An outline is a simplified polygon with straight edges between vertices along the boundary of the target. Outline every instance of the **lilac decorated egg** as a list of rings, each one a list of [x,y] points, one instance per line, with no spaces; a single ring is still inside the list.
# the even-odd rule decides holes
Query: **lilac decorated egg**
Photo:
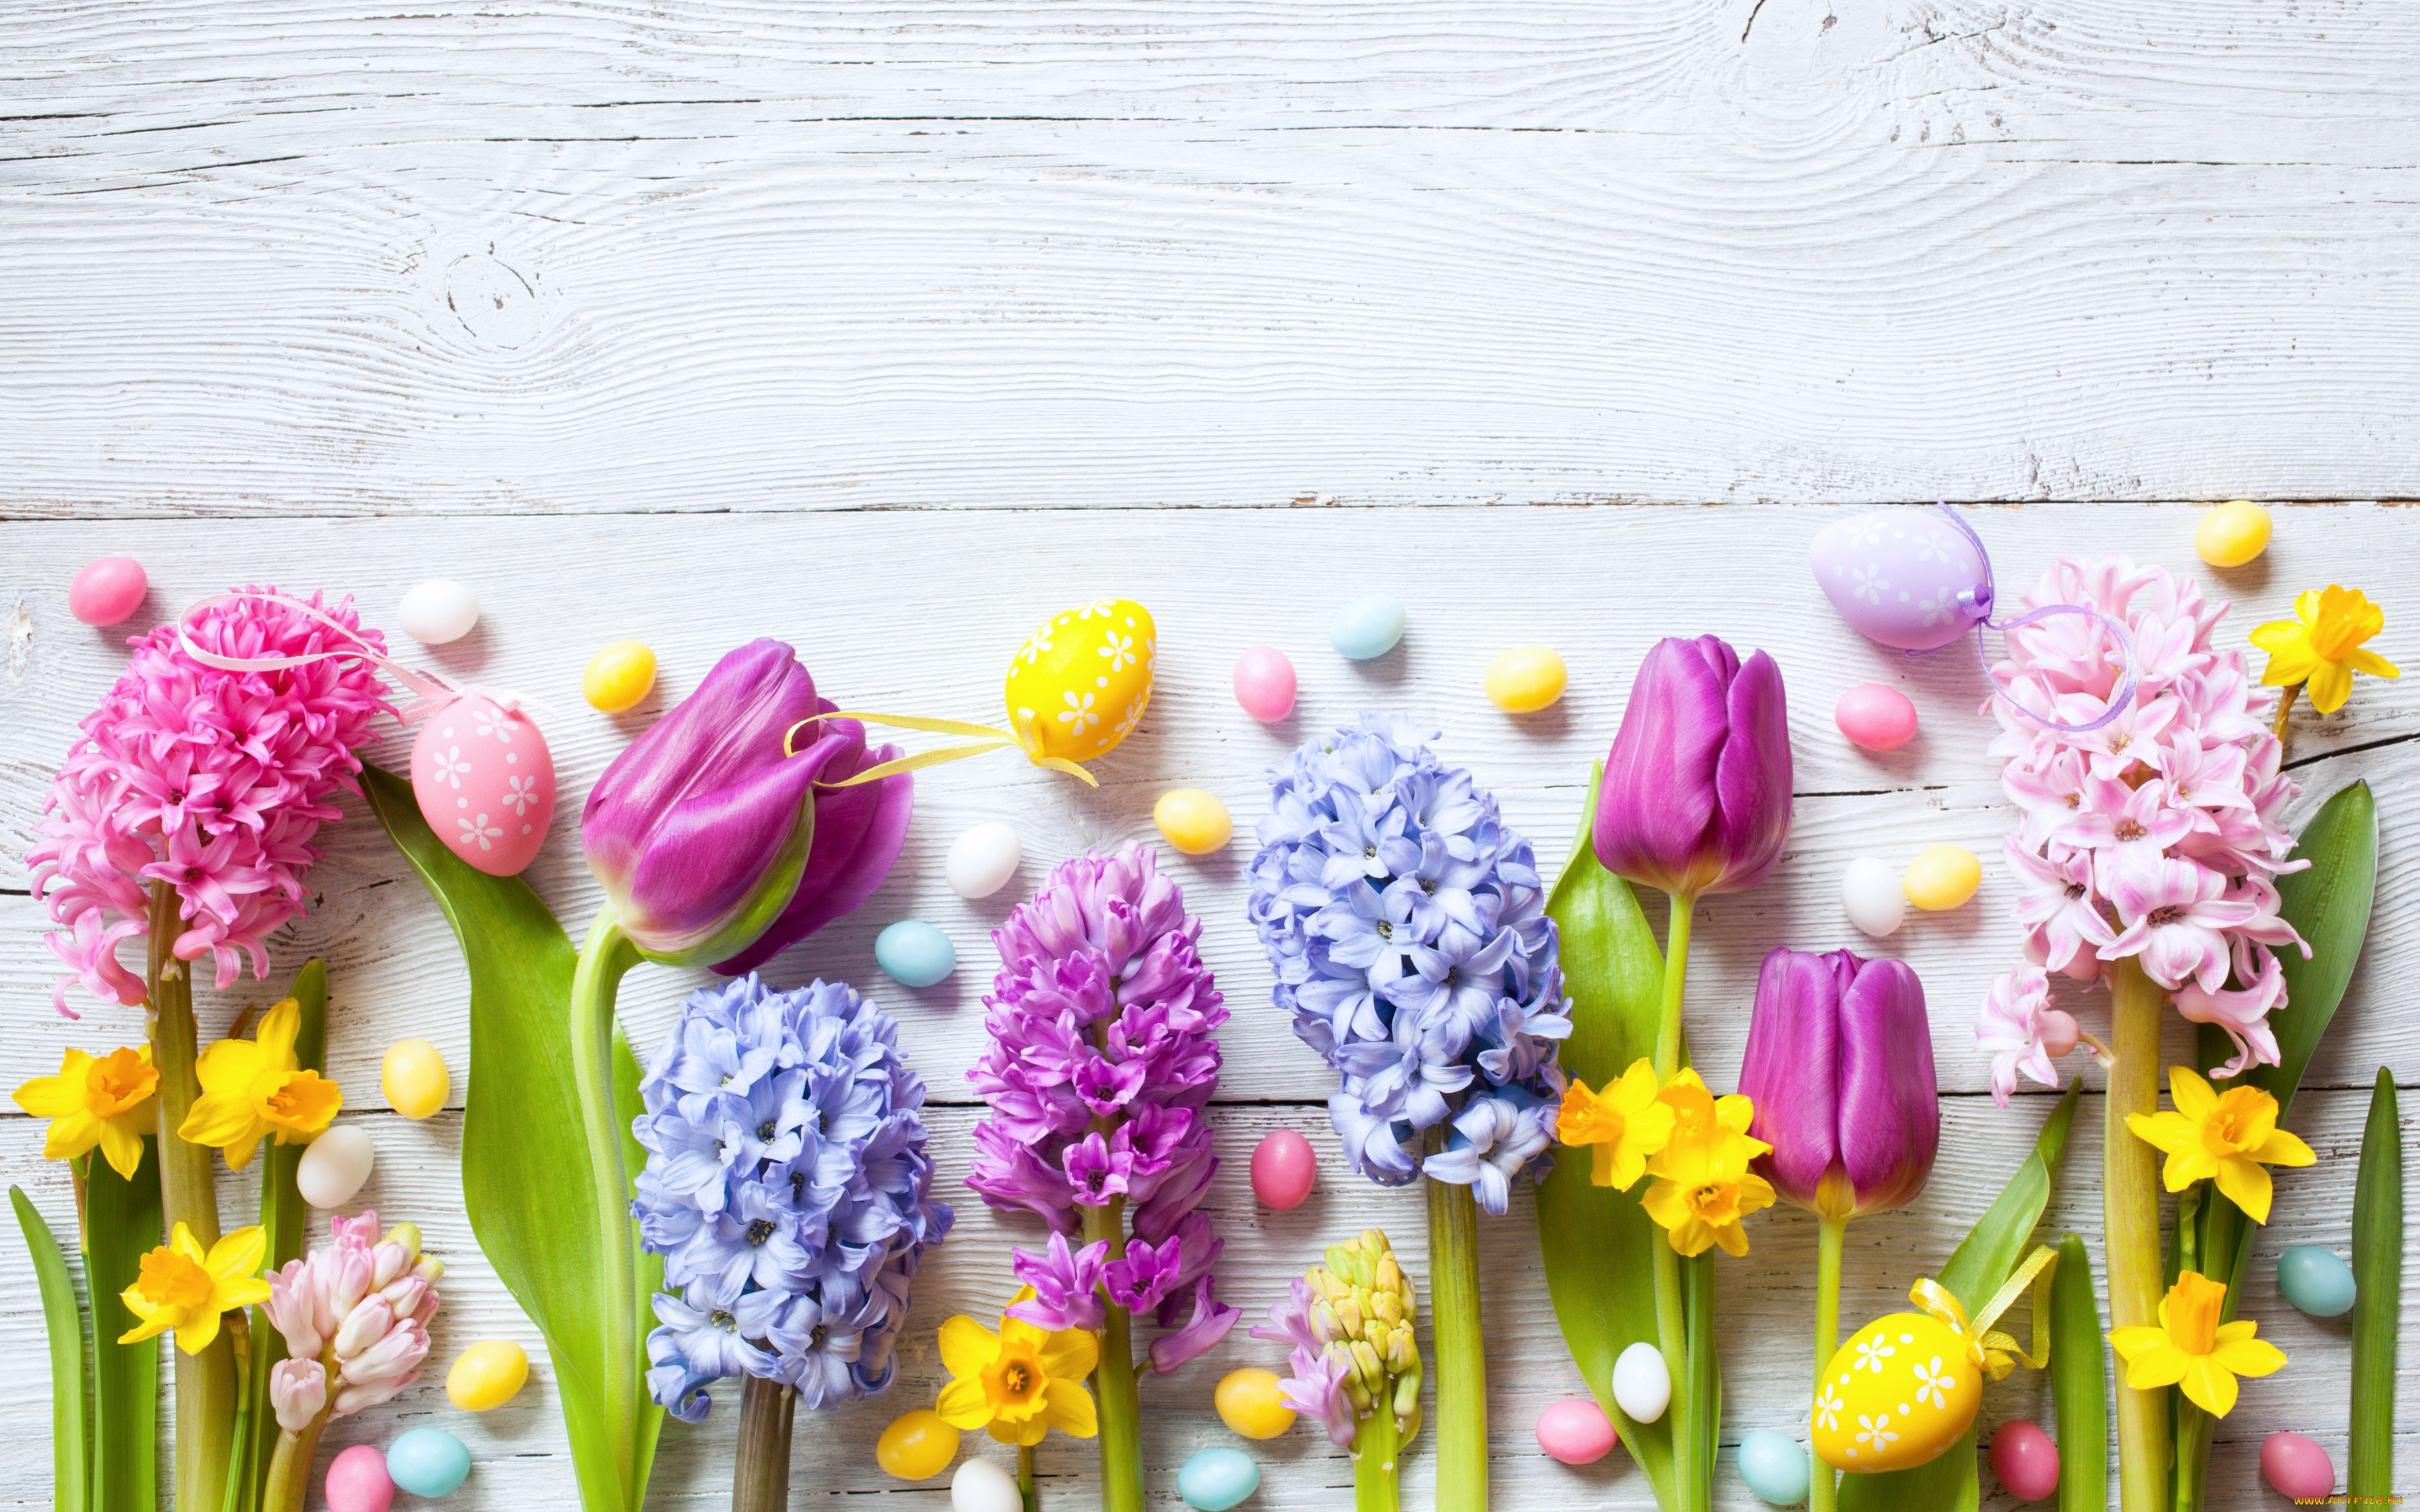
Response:
[[[458,856],[483,872],[502,876],[517,875],[535,857],[548,832],[556,801],[556,778],[550,748],[534,722],[520,711],[506,712],[487,697],[472,693],[445,704],[427,717],[414,744],[411,765],[411,786],[424,818]]]
[[[1955,640],[1992,610],[1989,571],[1975,542],[1942,511],[1900,508],[1870,511],[1834,522],[1818,535],[1810,551],[1815,579],[1842,616],[1860,633],[1884,645],[1907,651],[1931,651]]]

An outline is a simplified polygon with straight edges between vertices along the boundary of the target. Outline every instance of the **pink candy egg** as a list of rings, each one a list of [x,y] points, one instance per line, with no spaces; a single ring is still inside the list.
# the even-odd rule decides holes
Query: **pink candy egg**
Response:
[[[1317,1165],[1314,1153],[1307,1139],[1295,1131],[1282,1129],[1271,1132],[1257,1145],[1250,1161],[1251,1183],[1257,1199],[1270,1208],[1282,1211],[1295,1209],[1306,1200],[1315,1183]]]
[[[68,598],[69,609],[78,621],[93,626],[113,626],[130,618],[141,605],[147,592],[147,578],[144,568],[132,558],[110,555],[94,560],[78,572],[70,588]]]
[[[1297,689],[1296,674],[1289,659],[1278,649],[1264,645],[1249,648],[1238,658],[1233,674],[1233,689],[1239,704],[1254,718],[1266,724],[1283,720],[1294,709]]]
[[[2260,1462],[2263,1474],[2274,1490],[2290,1499],[2325,1499],[2335,1491],[2335,1476],[2332,1462],[2324,1447],[2304,1435],[2283,1431],[2271,1434],[2262,1443]]]
[[[1618,1444],[1618,1432],[1609,1418],[1593,1401],[1569,1397],[1552,1404],[1541,1412],[1535,1424],[1535,1436],[1542,1450],[1558,1461],[1571,1465],[1587,1465],[1604,1458]]]
[[[1871,511],[1837,521],[1823,530],[1812,545],[1811,563],[1817,582],[1853,628],[1883,645],[1909,651],[1931,651],[1958,639],[1991,610],[1988,570],[1973,541],[1946,515],[1931,509],[1899,508]]]
[[[358,1443],[340,1452],[332,1459],[325,1473],[324,1491],[329,1512],[387,1512],[396,1490],[388,1473],[383,1454],[372,1446]]]
[[[498,876],[516,875],[533,860],[546,837],[556,800],[555,770],[548,745],[533,721],[519,712],[506,713],[489,699],[474,693],[443,705],[427,718],[411,750],[411,776],[414,795],[424,818],[458,856],[480,871]]]
[[[1898,749],[1914,737],[1917,729],[1917,715],[1915,705],[1904,694],[1885,685],[1869,683],[1851,687],[1842,695],[1836,707],[1835,721],[1844,736],[1860,748],[1876,751]]]
[[[2047,1432],[2030,1421],[2019,1420],[2007,1423],[1994,1436],[1991,1447],[1992,1470],[2010,1494],[2023,1501],[2040,1501],[2055,1495],[2059,1488],[2060,1461],[2057,1446]]]

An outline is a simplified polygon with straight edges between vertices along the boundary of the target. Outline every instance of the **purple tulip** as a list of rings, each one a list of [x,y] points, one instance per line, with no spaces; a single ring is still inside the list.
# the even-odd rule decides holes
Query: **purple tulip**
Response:
[[[868,748],[862,725],[845,719],[796,728],[836,705],[817,696],[811,677],[786,643],[762,638],[723,656],[693,693],[657,721],[612,764],[590,794],[581,820],[585,855],[628,939],[649,959],[683,966],[715,962],[726,975],[742,972],[864,902],[885,878],[902,845],[912,804],[911,779],[903,773],[852,789],[818,788],[898,755],[892,748]],[[797,728],[796,754],[784,755],[784,743]]]
[[[1660,640],[1643,661],[1606,764],[1591,836],[1597,860],[1619,876],[1685,898],[1745,890],[1761,883],[1779,859],[1789,829],[1792,776],[1784,687],[1776,664],[1761,651],[1743,663],[1731,647],[1716,637]]]
[[[1751,1134],[1774,1147],[1755,1164],[1785,1200],[1836,1220],[1901,1207],[1923,1190],[1940,1135],[1938,1098],[1923,988],[1913,969],[1900,960],[1864,960],[1846,949],[1821,955],[1776,948],[1766,958],[1761,971],[1739,1087],[1755,1103]]]

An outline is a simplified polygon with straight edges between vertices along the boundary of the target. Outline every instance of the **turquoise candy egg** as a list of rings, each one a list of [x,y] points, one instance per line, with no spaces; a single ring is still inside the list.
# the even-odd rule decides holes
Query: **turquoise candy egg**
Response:
[[[896,980],[913,989],[935,985],[952,974],[956,964],[954,947],[947,935],[935,926],[917,920],[900,920],[890,925],[878,933],[874,949],[878,966]]]
[[[1252,1495],[1260,1486],[1261,1473],[1255,1461],[1246,1453],[1230,1446],[1206,1447],[1190,1458],[1177,1473],[1178,1492],[1187,1505],[1202,1512],[1227,1512]]]
[[[1739,1473],[1749,1489],[1762,1501],[1774,1506],[1794,1506],[1807,1500],[1811,1480],[1808,1452],[1790,1436],[1772,1429],[1751,1430],[1743,1438],[1737,1453]]]
[[[389,1446],[386,1458],[387,1473],[396,1487],[415,1496],[428,1498],[441,1497],[458,1488],[472,1468],[469,1451],[458,1438],[442,1428],[423,1427],[403,1433]]]
[[[2351,1310],[2356,1299],[2356,1281],[2349,1264],[2330,1250],[2318,1246],[2304,1245],[2288,1248],[2278,1261],[2278,1284],[2287,1300],[2299,1310],[2313,1317],[2329,1318],[2340,1316]]]
[[[1341,608],[1331,626],[1331,646],[1339,655],[1355,661],[1368,661],[1384,656],[1397,646],[1405,629],[1405,610],[1401,601],[1384,594],[1373,594],[1353,600]]]

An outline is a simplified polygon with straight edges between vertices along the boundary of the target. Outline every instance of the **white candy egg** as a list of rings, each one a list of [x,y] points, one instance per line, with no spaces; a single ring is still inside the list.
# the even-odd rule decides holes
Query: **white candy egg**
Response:
[[[1849,919],[1862,933],[1878,938],[1895,933],[1904,921],[1907,901],[1899,872],[1884,860],[1865,856],[1853,860],[1845,870],[1842,886],[1842,902]]]
[[[991,1460],[972,1457],[960,1465],[951,1483],[951,1505],[954,1512],[1021,1512],[1022,1500],[1015,1480]]]
[[[945,860],[945,878],[949,887],[960,896],[973,900],[988,896],[1004,887],[1021,862],[1021,846],[1016,831],[1005,823],[988,822],[970,827],[953,842]]]
[[[340,1124],[332,1126],[306,1147],[298,1165],[297,1184],[301,1196],[313,1208],[328,1211],[340,1207],[356,1196],[371,1174],[374,1164],[374,1148],[368,1134],[357,1125]]]
[[[1617,1404],[1633,1421],[1644,1424],[1659,1421],[1668,1406],[1672,1390],[1670,1376],[1659,1350],[1645,1342],[1637,1342],[1626,1348],[1617,1360],[1612,1376],[1612,1389]]]
[[[460,639],[473,627],[480,614],[476,594],[467,586],[448,579],[434,579],[418,584],[406,594],[397,609],[397,624],[412,639],[426,644],[442,644]]]

